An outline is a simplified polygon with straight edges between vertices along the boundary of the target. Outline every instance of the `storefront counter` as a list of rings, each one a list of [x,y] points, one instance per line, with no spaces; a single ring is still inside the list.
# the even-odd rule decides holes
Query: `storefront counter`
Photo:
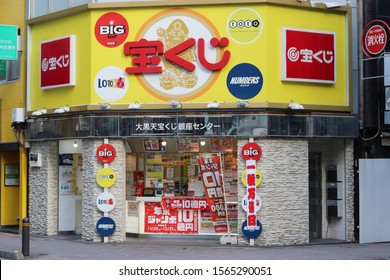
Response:
[[[127,200],[126,215],[126,233],[133,234],[204,234],[206,235],[215,234],[214,227],[205,197],[131,197]],[[230,228],[231,233],[235,233],[237,229],[237,204],[228,204],[228,213],[231,227]]]
[[[160,202],[162,201],[162,197],[151,196],[147,197],[149,196],[145,196],[143,197],[131,197],[127,200],[129,201],[144,202]]]
[[[161,203],[163,197],[129,197],[126,202],[126,233],[135,234],[144,234],[144,223],[145,203]]]

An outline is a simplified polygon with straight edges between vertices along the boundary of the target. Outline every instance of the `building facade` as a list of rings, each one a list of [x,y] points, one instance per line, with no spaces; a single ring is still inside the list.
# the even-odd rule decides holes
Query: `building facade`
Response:
[[[25,103],[25,75],[26,69],[25,65],[26,49],[24,46],[25,42],[25,1],[0,1],[0,70],[0,175],[1,179],[0,186],[0,230],[17,230],[22,227],[22,219],[28,216],[27,209],[27,152],[23,144],[24,134],[17,129],[24,119]],[[21,108],[18,115],[19,119],[15,122],[13,111],[14,108]]]
[[[384,213],[389,212],[388,201],[390,193],[387,183],[389,179],[386,172],[390,168],[389,137],[390,121],[389,117],[390,109],[389,104],[390,90],[390,44],[388,39],[390,35],[390,7],[388,1],[377,0],[375,1],[360,1],[359,6],[361,20],[359,49],[360,53],[359,60],[361,68],[359,95],[359,138],[357,142],[358,169],[360,173],[356,177],[356,182],[359,187],[359,206],[358,210],[359,240],[364,243],[386,241],[390,241],[390,220]]]
[[[114,242],[123,242],[127,235],[202,235],[232,236],[239,244],[272,245],[308,244],[312,239],[354,240],[354,141],[357,136],[357,118],[353,110],[351,36],[351,8],[292,1],[237,1],[233,4],[222,0],[211,4],[206,1],[165,1],[159,4],[150,2],[90,3],[27,20],[29,42],[26,137],[29,154],[30,217],[33,234],[53,235],[69,232],[80,234],[84,240]]]

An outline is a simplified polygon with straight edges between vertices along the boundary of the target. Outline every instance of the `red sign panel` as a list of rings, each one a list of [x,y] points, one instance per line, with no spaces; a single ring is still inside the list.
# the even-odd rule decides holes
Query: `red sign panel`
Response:
[[[245,161],[249,160],[253,160],[257,161],[260,160],[262,153],[262,151],[259,145],[253,142],[250,142],[246,144],[242,147],[241,154],[243,158]]]
[[[379,53],[383,51],[386,45],[387,41],[387,36],[386,31],[382,26],[378,25],[373,25],[375,26],[370,27],[365,36],[364,44],[368,52],[374,55]]]
[[[283,35],[283,42],[282,55],[283,67],[282,80],[286,80],[306,82],[331,83],[335,83],[336,79],[335,63],[336,59],[335,38],[335,33],[316,32],[291,29],[284,29],[282,33]]]
[[[390,27],[384,20],[375,19],[368,23],[365,27],[362,33],[361,42],[362,46],[362,50],[365,55],[370,58],[374,55],[378,55],[384,51],[388,42],[388,37],[390,33]]]
[[[106,47],[111,48],[117,47],[121,45],[126,39],[128,35],[129,29],[128,23],[126,19],[120,14],[114,12],[110,12],[101,16],[97,21],[95,25],[94,33],[96,38],[100,44]]]
[[[214,155],[210,157],[198,157],[198,161],[203,183],[207,201],[208,201],[209,209],[213,221],[214,229],[215,233],[222,232],[228,232],[227,221],[227,214],[224,194],[223,181],[221,174],[221,170],[220,159],[217,155]]]
[[[191,61],[188,61],[182,57],[183,53],[187,55],[188,51],[194,48],[197,43],[197,58],[202,66],[207,69],[213,71],[219,70],[225,67],[229,61],[230,57],[230,51],[226,50],[223,53],[222,59],[218,62],[214,63],[207,61],[205,53],[205,40],[199,37],[198,42],[193,38],[191,38],[172,46],[167,50],[161,40],[149,41],[143,38],[139,41],[126,42],[124,46],[124,55],[129,56],[133,56],[132,60],[132,66],[125,69],[128,74],[151,73],[162,73],[163,71],[162,67],[158,66],[161,60],[160,56],[163,55],[164,59],[189,71],[194,71],[196,67]],[[221,48],[229,46],[229,40],[225,37],[220,39],[213,37],[210,43],[213,48]]]
[[[114,147],[110,144],[101,144],[96,151],[96,156],[100,162],[104,164],[106,163],[110,163],[115,159],[116,155],[116,151]]]
[[[171,210],[163,209],[162,205],[157,202],[152,203],[145,203],[145,233],[151,233],[192,234],[198,234],[198,210]]]
[[[75,85],[75,77],[74,68],[75,60],[74,56],[75,50],[75,39],[73,35],[65,37],[58,38],[41,43],[40,62],[40,85],[42,89],[65,86]]]
[[[208,209],[207,201],[206,198],[198,197],[179,197],[175,198],[165,197],[167,198],[162,198],[162,202],[161,203],[163,208],[166,209],[172,210],[176,209],[186,209],[199,210],[203,210]]]

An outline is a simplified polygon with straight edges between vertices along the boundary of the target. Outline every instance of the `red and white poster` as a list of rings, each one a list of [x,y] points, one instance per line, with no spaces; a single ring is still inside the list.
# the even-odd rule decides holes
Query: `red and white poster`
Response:
[[[185,209],[200,210],[204,210],[208,209],[207,201],[206,198],[200,197],[190,197],[192,198],[184,197],[171,198],[169,197],[164,197],[161,202],[163,209],[174,210]]]
[[[58,38],[41,42],[40,61],[40,87],[43,89],[75,85],[75,35],[70,35],[70,36]]]
[[[302,30],[284,28],[282,34],[282,61],[283,65],[282,70],[282,80],[293,81],[325,83],[336,83],[336,42],[335,33],[331,32],[326,32]]]
[[[198,234],[198,210],[173,210],[163,209],[161,203],[154,202],[152,203],[145,203],[145,233],[155,233],[178,234]]]
[[[223,180],[221,174],[221,167],[220,158],[217,154],[209,157],[198,157],[198,161],[203,184],[210,212],[214,227],[214,231],[217,233],[226,232],[228,231],[228,224],[227,215],[224,192],[223,184]]]
[[[200,211],[199,230],[199,233],[215,233],[213,223],[210,212],[206,210],[202,211]]]
[[[144,138],[144,150],[147,152],[151,151],[156,152],[164,152],[166,151],[166,147],[163,145],[162,144],[162,139],[158,138]]]

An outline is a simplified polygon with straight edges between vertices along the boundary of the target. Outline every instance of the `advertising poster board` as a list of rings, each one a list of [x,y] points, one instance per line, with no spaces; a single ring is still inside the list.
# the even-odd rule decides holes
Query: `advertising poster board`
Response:
[[[198,161],[204,188],[214,226],[214,230],[216,233],[228,231],[227,218],[227,214],[224,193],[223,183],[221,173],[221,168],[220,157],[217,155],[211,155],[213,156],[198,157]]]
[[[177,234],[198,234],[198,211],[190,209],[188,210],[173,210],[163,209],[160,203],[150,202],[152,203],[145,203],[145,233],[154,233]]]

